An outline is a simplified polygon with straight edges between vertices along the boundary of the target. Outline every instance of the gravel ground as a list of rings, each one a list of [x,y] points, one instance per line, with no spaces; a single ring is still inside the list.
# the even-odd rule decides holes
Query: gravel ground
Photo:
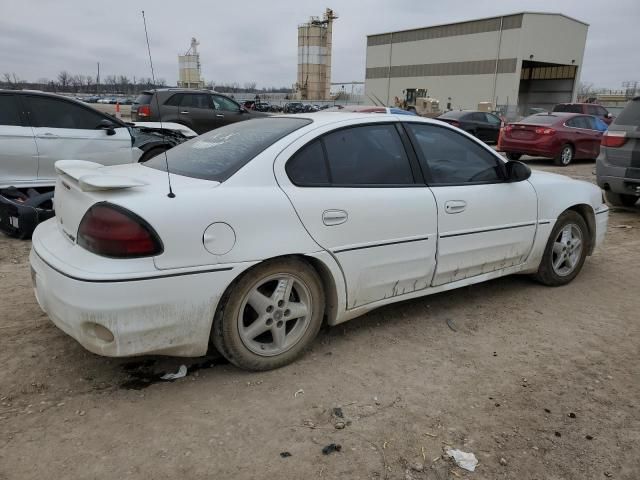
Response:
[[[568,287],[545,288],[520,275],[381,308],[344,325],[322,331],[312,350],[292,366],[261,374],[243,372],[215,358],[185,360],[157,357],[137,359],[106,359],[89,353],[51,324],[37,305],[31,289],[28,262],[29,243],[0,237],[0,479],[52,478],[93,479],[260,479],[385,479],[640,479],[640,345],[639,298],[634,297],[640,280],[640,208],[612,210],[606,244],[587,261],[582,272]],[[531,166],[593,181],[593,162],[580,162],[563,170],[546,161],[529,159]],[[447,446],[476,454],[480,464],[472,474],[441,457]],[[174,382],[148,382],[157,372],[176,371],[185,362],[190,375]],[[324,456],[322,448],[334,442],[342,449]]]

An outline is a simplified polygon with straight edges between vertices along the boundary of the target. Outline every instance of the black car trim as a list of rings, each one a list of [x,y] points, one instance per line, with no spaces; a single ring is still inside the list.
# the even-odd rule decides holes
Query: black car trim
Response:
[[[536,225],[537,222],[532,222],[524,224],[515,225],[504,227],[499,227],[486,229],[467,232],[440,235],[440,238],[447,238],[460,236],[471,235],[480,233],[484,233],[496,231],[513,229],[527,227]]]
[[[360,246],[338,249],[331,251],[334,253],[340,253],[357,250],[386,246],[393,245],[423,241],[429,240],[429,235],[424,237],[403,240],[384,242],[376,243],[376,244]]]
[[[206,273],[212,273],[232,270],[234,267],[221,267],[205,270],[174,273],[161,275],[138,277],[115,279],[89,279],[77,277],[64,272],[53,266],[45,260],[34,250],[34,252],[43,263],[53,270],[62,275],[73,280],[89,283],[117,283],[141,281],[160,279]]]

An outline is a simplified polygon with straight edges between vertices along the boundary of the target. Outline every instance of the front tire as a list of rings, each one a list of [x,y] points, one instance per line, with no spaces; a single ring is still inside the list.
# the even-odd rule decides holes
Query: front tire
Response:
[[[548,286],[558,286],[568,284],[578,275],[586,258],[590,243],[589,232],[585,220],[577,212],[568,210],[559,216],[548,240],[538,271],[534,276],[537,281]]]
[[[627,194],[620,194],[614,193],[610,191],[605,191],[605,197],[608,203],[614,206],[621,206],[630,207],[634,206],[638,199],[636,196]]]
[[[247,370],[262,371],[281,367],[294,361],[310,346],[320,329],[324,315],[325,299],[321,281],[317,273],[307,263],[297,259],[284,259],[265,262],[243,275],[231,289],[215,316],[211,336],[215,348],[234,365]]]
[[[561,166],[565,167],[569,165],[572,161],[574,156],[574,151],[573,147],[569,144],[564,144],[561,149],[559,153],[554,160],[555,164]]]

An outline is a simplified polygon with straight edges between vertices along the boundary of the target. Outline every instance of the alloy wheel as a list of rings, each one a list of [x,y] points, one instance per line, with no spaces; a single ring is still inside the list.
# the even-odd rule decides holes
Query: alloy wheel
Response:
[[[261,356],[274,356],[284,353],[298,343],[308,328],[312,317],[312,304],[310,291],[301,279],[291,274],[282,273],[270,276],[261,280],[252,287],[243,299],[237,320],[238,331],[242,342],[251,352]]]
[[[555,273],[559,276],[563,277],[569,275],[574,271],[580,260],[582,254],[583,244],[582,232],[577,225],[570,223],[563,227],[558,234],[553,244],[552,261],[552,266]]]

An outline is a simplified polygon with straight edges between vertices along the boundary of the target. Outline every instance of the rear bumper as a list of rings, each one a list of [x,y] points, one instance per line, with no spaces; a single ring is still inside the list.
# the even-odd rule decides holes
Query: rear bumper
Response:
[[[526,155],[554,158],[558,153],[558,147],[553,139],[553,138],[529,141],[523,140],[516,140],[504,137],[504,134],[500,140],[500,151],[511,153],[518,153]]]
[[[619,194],[640,195],[640,178],[633,178],[628,176],[629,171],[634,171],[637,169],[630,169],[626,167],[607,164],[602,158],[602,153],[596,161],[596,178],[598,186],[603,189],[615,193]]]
[[[207,351],[212,320],[219,301],[226,288],[247,264],[230,265],[207,271],[174,271],[150,272],[146,277],[141,273],[134,278],[112,278],[107,279],[79,278],[61,269],[58,262],[55,267],[45,260],[47,251],[38,252],[40,228],[34,234],[34,245],[30,254],[33,284],[38,303],[56,326],[79,342],[87,350],[100,355],[115,357],[155,354],[178,356],[202,356]]]

